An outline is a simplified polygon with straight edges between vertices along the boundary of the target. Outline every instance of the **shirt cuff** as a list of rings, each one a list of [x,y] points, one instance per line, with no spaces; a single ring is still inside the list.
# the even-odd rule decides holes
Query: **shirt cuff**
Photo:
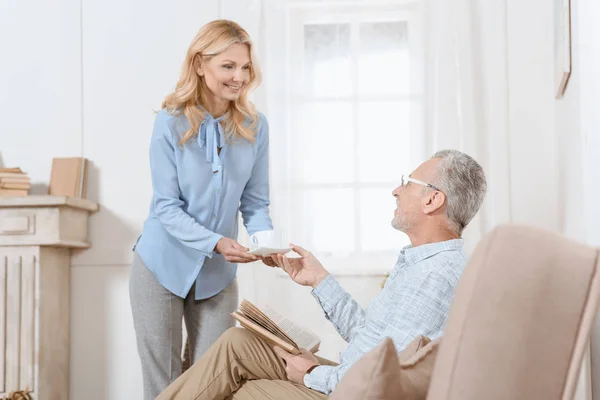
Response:
[[[346,293],[344,289],[339,284],[335,278],[330,273],[312,290],[312,294],[320,304],[324,311],[328,314],[343,297]]]
[[[330,391],[327,384],[328,379],[332,372],[334,367],[330,366],[318,366],[312,370],[310,374],[305,374],[303,381],[304,381],[304,385],[311,389],[316,390],[327,395]]]
[[[245,226],[248,234],[250,236],[258,232],[263,231],[268,231],[273,230],[273,226],[271,222],[267,212],[267,216],[261,216],[253,215],[253,218],[259,221],[250,220],[250,216],[248,222]]]
[[[214,233],[212,236],[209,240],[207,247],[211,250],[206,253],[207,258],[211,258],[216,254],[217,254],[215,250],[217,244],[223,237],[222,235]]]

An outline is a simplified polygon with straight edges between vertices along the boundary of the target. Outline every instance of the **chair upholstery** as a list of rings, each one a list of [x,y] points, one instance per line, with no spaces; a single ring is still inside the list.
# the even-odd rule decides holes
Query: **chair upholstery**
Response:
[[[427,400],[527,400],[572,399],[577,385],[580,365],[587,345],[600,297],[599,250],[572,242],[557,234],[526,226],[506,225],[497,228],[485,237],[473,253],[457,289],[435,365]]]

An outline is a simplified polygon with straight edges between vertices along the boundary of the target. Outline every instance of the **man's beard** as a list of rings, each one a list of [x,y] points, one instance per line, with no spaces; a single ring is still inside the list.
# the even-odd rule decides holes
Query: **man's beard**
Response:
[[[414,219],[410,217],[412,216],[406,215],[398,215],[393,218],[393,219],[391,223],[392,227],[395,229],[405,233],[409,230],[414,226]]]

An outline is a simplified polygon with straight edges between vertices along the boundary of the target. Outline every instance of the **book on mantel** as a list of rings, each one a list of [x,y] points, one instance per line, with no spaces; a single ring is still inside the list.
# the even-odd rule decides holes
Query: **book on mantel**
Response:
[[[85,198],[87,186],[87,159],[79,157],[77,158],[53,158],[49,190],[49,195],[62,196],[66,196],[76,198]]]
[[[16,168],[0,168],[0,196],[6,197],[7,196],[27,196],[30,188],[30,178],[18,167]]]

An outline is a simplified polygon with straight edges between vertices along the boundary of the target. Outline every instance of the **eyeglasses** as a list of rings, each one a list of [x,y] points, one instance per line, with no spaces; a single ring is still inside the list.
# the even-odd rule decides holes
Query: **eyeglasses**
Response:
[[[431,184],[412,178],[411,177],[406,175],[402,175],[401,178],[401,186],[404,187],[410,182],[427,187],[434,189],[443,193],[443,191],[437,187]]]

